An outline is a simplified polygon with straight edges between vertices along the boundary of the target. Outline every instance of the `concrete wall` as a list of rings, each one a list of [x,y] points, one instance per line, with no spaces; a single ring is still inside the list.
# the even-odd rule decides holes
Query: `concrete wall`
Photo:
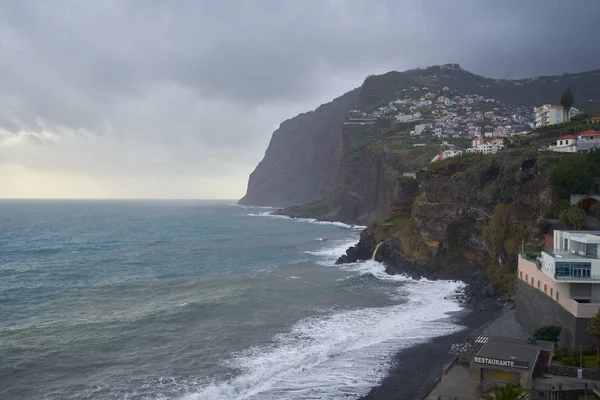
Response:
[[[540,327],[548,325],[556,325],[562,327],[561,335],[558,346],[563,347],[567,347],[572,350],[578,350],[580,345],[585,349],[595,349],[595,339],[586,329],[590,318],[577,318],[572,314],[566,310],[557,302],[534,287],[520,279],[517,279],[516,288],[516,319],[531,335]]]

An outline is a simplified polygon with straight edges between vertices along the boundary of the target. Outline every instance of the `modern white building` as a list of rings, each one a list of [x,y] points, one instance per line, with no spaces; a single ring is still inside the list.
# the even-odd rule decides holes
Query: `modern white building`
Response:
[[[520,257],[518,267],[520,279],[533,286],[557,302],[567,311],[577,318],[592,318],[600,309],[600,255],[598,251],[600,247],[600,231],[564,231],[554,230],[552,249],[544,250],[537,262]]]
[[[567,121],[564,108],[562,106],[546,104],[540,107],[534,107],[535,127],[537,128],[545,126],[559,124]],[[579,114],[579,110],[573,107],[569,111],[569,120],[573,117]]]

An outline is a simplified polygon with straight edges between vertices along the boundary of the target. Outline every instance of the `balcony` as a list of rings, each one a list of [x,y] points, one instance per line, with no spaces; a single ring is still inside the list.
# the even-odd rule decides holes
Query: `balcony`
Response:
[[[572,299],[567,299],[566,304],[563,304],[564,307],[575,316],[579,318],[590,318],[594,317],[596,313],[600,310],[600,303],[580,303]]]
[[[562,250],[554,249],[552,250],[545,250],[544,252],[555,258],[555,261],[559,261],[560,259],[579,260],[594,260],[599,258],[592,255],[587,254],[582,251],[572,251],[570,252]]]

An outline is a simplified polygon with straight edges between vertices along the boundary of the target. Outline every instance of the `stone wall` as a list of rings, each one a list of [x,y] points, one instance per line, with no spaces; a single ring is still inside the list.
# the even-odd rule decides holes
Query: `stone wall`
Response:
[[[579,350],[579,346],[582,345],[584,350],[589,349],[595,349],[595,339],[586,329],[589,319],[583,318],[577,318],[567,311],[554,300],[537,289],[521,280],[517,278],[516,293],[516,320],[532,335],[535,330],[543,326],[550,325],[556,325],[562,327],[561,335],[558,346],[563,347],[567,347],[571,350]]]
[[[558,365],[553,364],[545,366],[543,372],[551,375],[560,376],[571,377],[576,378],[578,373],[578,367]],[[582,370],[582,378],[585,379],[596,380],[600,380],[600,370],[584,368]]]

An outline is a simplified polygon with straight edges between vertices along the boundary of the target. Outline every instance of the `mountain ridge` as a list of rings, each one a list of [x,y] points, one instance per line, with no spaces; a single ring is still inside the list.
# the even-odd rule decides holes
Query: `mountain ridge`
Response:
[[[531,112],[533,106],[545,103],[557,103],[564,87],[571,86],[578,102],[589,108],[596,108],[600,103],[600,70],[571,74],[511,80],[488,78],[465,71],[457,64],[446,64],[402,72],[392,71],[385,74],[368,76],[361,86],[312,111],[287,120],[275,131],[264,157],[250,177],[247,193],[239,202],[246,205],[295,207],[286,214],[293,216],[308,216],[326,220],[338,220],[351,223],[367,223],[388,213],[403,194],[400,182],[403,175],[424,168],[441,148],[442,140],[428,140],[424,147],[414,147],[415,142],[408,139],[408,131],[414,127],[414,123],[398,124],[388,117],[378,119],[370,126],[344,125],[348,120],[348,110],[356,109],[373,112],[397,99],[406,97],[419,98],[425,89],[435,93],[446,91],[453,94],[475,94],[496,99],[495,107],[502,108],[512,104],[521,108],[522,112]]]

